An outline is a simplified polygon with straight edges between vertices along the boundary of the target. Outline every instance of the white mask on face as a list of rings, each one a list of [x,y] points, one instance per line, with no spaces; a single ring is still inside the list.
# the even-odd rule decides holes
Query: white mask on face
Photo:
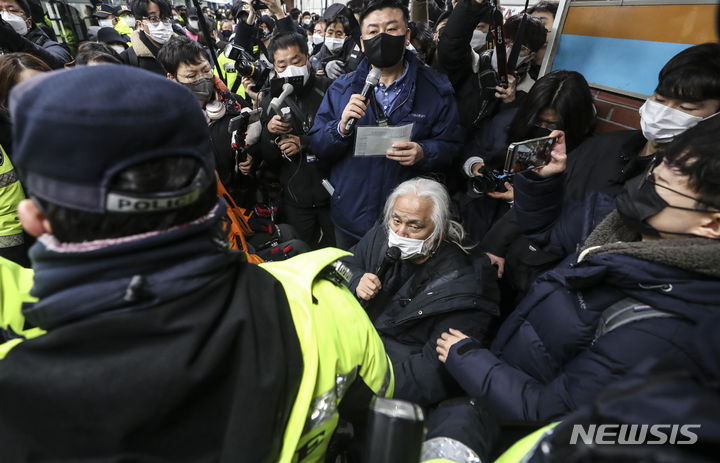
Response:
[[[316,33],[314,35],[313,33],[312,40],[313,44],[316,45],[323,43],[324,39],[324,37]]]
[[[113,27],[113,24],[111,19],[101,19],[98,21],[99,27],[103,28],[104,27]]]
[[[120,54],[126,49],[122,46],[118,45],[110,45],[110,49],[111,48],[117,52],[119,54]]]
[[[475,49],[479,48],[486,44],[486,36],[488,35],[479,30],[475,30],[474,29],[472,38],[470,43],[472,48]]]
[[[198,21],[196,20],[189,20],[188,23],[191,28],[195,30],[198,30]]]
[[[422,240],[398,236],[389,226],[388,229],[389,230],[388,243],[389,247],[398,247],[401,252],[401,259],[405,260],[424,256],[428,254],[423,248],[427,240]]]
[[[690,115],[682,111],[671,108],[648,98],[639,110],[641,118],[641,126],[644,137],[649,141],[657,143],[669,143],[678,135],[697,124],[704,119],[700,117]],[[707,118],[718,115],[717,113]]]
[[[16,33],[22,36],[26,35],[27,31],[27,26],[26,21],[21,18],[21,17],[9,12],[2,12],[1,16],[3,20],[12,26]]]
[[[491,65],[494,70],[497,74],[498,71],[498,65],[496,55],[496,49],[493,49],[491,53]],[[528,56],[519,56],[517,59],[515,69],[519,67],[522,62],[528,58]],[[512,50],[512,47],[506,47],[506,59],[508,59]]]
[[[134,17],[125,15],[122,19],[126,24],[129,27],[134,29],[136,26],[136,20]]]
[[[156,24],[147,23],[146,26],[148,30],[147,35],[159,44],[165,44],[169,40],[172,35],[172,28],[171,24],[167,24],[160,22]]]
[[[311,24],[311,20],[309,19],[304,19],[303,22],[304,25],[309,25]]]
[[[335,53],[340,50],[343,46],[344,42],[344,39],[334,38],[330,37],[326,37],[325,40],[325,45],[329,50],[331,53]]]
[[[307,65],[298,66],[290,65],[282,72],[278,73],[278,77],[282,77],[283,78],[288,77],[299,76],[303,76],[303,85],[306,84],[309,77],[309,73]]]

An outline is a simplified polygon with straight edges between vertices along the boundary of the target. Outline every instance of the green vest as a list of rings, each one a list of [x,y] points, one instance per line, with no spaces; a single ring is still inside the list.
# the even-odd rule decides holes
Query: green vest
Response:
[[[385,353],[383,345],[374,327],[354,296],[346,287],[319,276],[327,267],[348,253],[333,247],[297,256],[287,261],[260,265],[280,281],[285,289],[302,349],[304,362],[304,370],[300,388],[285,433],[280,463],[314,463],[323,461],[328,444],[338,422],[337,407],[352,382],[361,379],[378,396],[391,397],[395,387],[391,364]]]
[[[37,300],[29,295],[33,283],[34,270],[25,268],[4,258],[0,258],[0,329],[14,333],[18,337],[4,343],[0,344],[0,359],[4,358],[10,350],[25,339],[30,339],[41,335],[46,332],[38,328],[24,329],[25,319],[21,312],[22,302],[35,302]]]
[[[219,66],[222,70],[222,75],[229,90],[232,90],[234,82],[238,78],[243,78],[238,76],[237,72],[230,72],[228,73],[225,69],[224,65],[228,63],[235,65],[235,61],[231,60],[226,57],[224,53],[220,53],[217,58]],[[240,84],[237,89],[236,93],[245,99],[245,92],[244,88],[242,84]],[[214,71],[215,75],[219,75],[217,70],[215,67]]]
[[[129,37],[132,36],[133,30],[133,29],[126,24],[124,20],[118,18],[116,24],[114,28],[121,36],[126,35]],[[132,46],[132,42],[128,42],[125,44],[129,47]]]
[[[20,202],[25,199],[24,191],[21,185],[16,170],[0,145],[0,248],[12,247],[24,244],[23,230],[17,214],[17,209]]]

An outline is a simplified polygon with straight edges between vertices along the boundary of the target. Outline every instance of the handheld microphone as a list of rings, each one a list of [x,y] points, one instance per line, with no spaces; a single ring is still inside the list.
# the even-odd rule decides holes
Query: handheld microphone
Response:
[[[364,87],[361,94],[363,98],[367,99],[368,96],[378,83],[381,76],[381,70],[374,68],[368,73]],[[357,122],[357,118],[351,118],[347,123],[345,127],[345,131],[347,132],[351,131]]]
[[[389,270],[397,261],[401,255],[401,250],[397,247],[390,247],[387,251],[384,259],[377,271],[376,275],[381,282],[384,280],[386,275]]]
[[[282,93],[277,97],[273,98],[268,108],[274,110],[276,114],[280,115],[280,106],[284,101],[294,90],[293,85],[289,83],[285,83],[282,87]]]

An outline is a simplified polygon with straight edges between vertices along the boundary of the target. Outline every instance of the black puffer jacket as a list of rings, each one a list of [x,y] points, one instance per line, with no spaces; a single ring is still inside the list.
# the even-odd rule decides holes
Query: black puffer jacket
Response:
[[[330,195],[322,185],[322,179],[330,177],[330,166],[324,161],[317,160],[313,155],[306,134],[313,125],[315,116],[322,102],[327,88],[332,84],[332,80],[324,77],[311,75],[301,91],[288,97],[281,107],[289,106],[287,100],[291,100],[304,115],[303,120],[291,106],[291,116],[292,134],[300,138],[303,153],[287,158],[283,157],[282,152],[274,142],[278,135],[269,132],[267,128],[268,122],[277,114],[273,111],[269,111],[268,107],[273,98],[269,95],[262,100],[261,105],[263,109],[261,144],[263,156],[266,162],[278,169],[280,174],[280,182],[284,188],[283,195],[283,201],[302,207],[321,207],[329,205]]]
[[[11,50],[13,52],[21,52],[30,54],[40,59],[53,69],[61,69],[67,63],[73,59],[69,51],[62,45],[52,40],[38,27],[34,27],[24,36],[22,41],[18,41],[18,46]]]
[[[388,273],[382,285],[401,287],[391,294],[378,294],[375,299],[385,303],[376,308],[371,302],[367,309],[393,363],[395,379],[395,397],[428,406],[453,396],[462,395],[462,391],[437,357],[436,340],[450,328],[460,329],[467,334],[483,339],[492,316],[499,314],[497,302],[499,297],[494,269],[484,254],[473,259],[452,242],[443,241],[434,255],[421,265],[414,266],[406,261],[398,261]],[[342,259],[354,273],[348,288],[354,293],[360,280],[365,273],[376,273],[388,249],[387,230],[378,223],[351,251],[355,256]],[[409,271],[415,270],[413,275],[395,285],[390,282],[394,275]]]

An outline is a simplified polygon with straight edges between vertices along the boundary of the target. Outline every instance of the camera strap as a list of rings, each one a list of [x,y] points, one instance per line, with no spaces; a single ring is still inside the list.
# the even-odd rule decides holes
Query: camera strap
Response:
[[[303,134],[307,134],[312,127],[314,120],[313,116],[306,113],[291,97],[287,97],[284,101],[299,121],[301,121]]]
[[[526,0],[525,8],[523,16],[520,23],[517,35],[514,41],[513,47],[509,56],[508,61],[507,69],[509,74],[513,74],[515,70],[516,63],[520,53],[524,39],[526,26],[527,26],[527,11],[529,4],[529,0]]]
[[[495,39],[495,56],[498,66],[498,81],[501,86],[507,86],[508,79],[507,54],[505,44],[505,38],[502,11],[498,5],[492,14],[493,24],[492,32]]]

